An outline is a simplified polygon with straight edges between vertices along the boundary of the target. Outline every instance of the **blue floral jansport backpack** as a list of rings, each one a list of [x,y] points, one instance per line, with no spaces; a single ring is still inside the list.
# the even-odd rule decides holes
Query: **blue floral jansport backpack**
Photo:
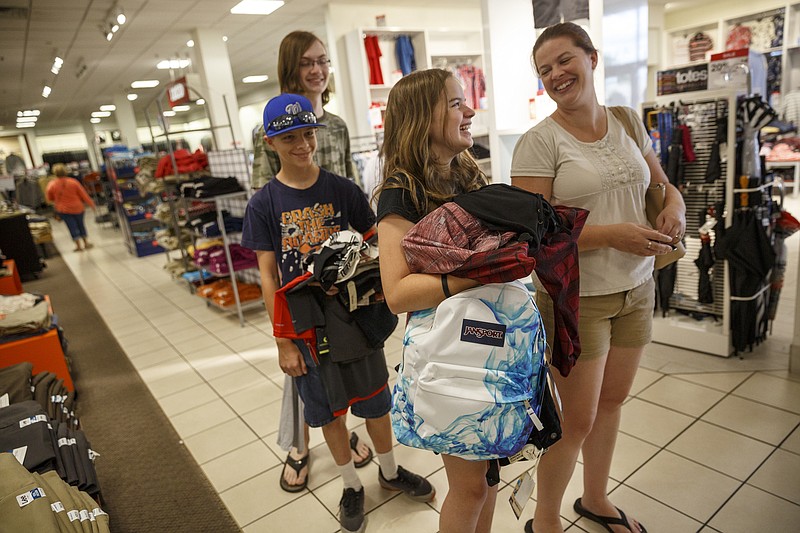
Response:
[[[437,308],[413,312],[408,321],[404,337],[403,357],[393,395],[391,414],[392,425],[397,440],[405,445],[472,460],[495,459],[511,457],[522,449],[534,427],[542,429],[538,417],[543,389],[546,385],[545,334],[540,315],[528,289],[519,281],[484,285],[464,291],[444,300]]]

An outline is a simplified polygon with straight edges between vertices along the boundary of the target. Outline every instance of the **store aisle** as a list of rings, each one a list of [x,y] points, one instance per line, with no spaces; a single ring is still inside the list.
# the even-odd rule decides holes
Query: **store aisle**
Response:
[[[139,258],[129,255],[118,231],[87,223],[95,249],[74,253],[64,224],[53,223],[55,241],[63,257],[240,526],[247,533],[285,531],[324,533],[338,531],[337,511],[341,490],[338,474],[319,430],[312,431],[309,490],[291,495],[277,485],[285,455],[275,443],[283,381],[266,311],[248,311],[244,328],[236,317],[208,307],[164,270],[165,254]],[[799,237],[790,238],[790,263],[773,336],[752,354],[726,359],[658,345],[649,346],[624,413],[610,486],[615,504],[644,522],[650,532],[708,532],[797,531],[800,514],[800,379],[787,376],[788,352],[793,324],[798,247]],[[358,471],[366,488],[367,531],[437,532],[438,511],[448,487],[439,457],[397,445],[398,463],[429,477],[439,494],[432,504],[420,504],[379,488],[377,462]],[[532,500],[518,523],[508,504],[512,483],[526,465],[503,468],[494,531],[519,532],[536,505]],[[567,531],[600,531],[595,525],[577,517],[570,507],[580,490],[580,463],[566,496],[562,520]],[[386,346],[388,366],[399,363],[402,331],[397,331]],[[352,415],[347,421],[364,438],[368,438],[362,423]],[[800,213],[800,201],[786,202],[795,214]]]

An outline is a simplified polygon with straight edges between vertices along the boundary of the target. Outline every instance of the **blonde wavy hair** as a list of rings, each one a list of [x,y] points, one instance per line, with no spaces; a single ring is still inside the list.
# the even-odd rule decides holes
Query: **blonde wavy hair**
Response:
[[[382,165],[382,181],[375,191],[374,198],[378,197],[383,190],[400,188],[408,190],[417,210],[423,214],[429,213],[458,194],[478,189],[487,183],[485,176],[468,150],[461,152],[448,165],[437,162],[431,150],[429,132],[434,122],[446,112],[446,80],[454,76],[449,72],[441,69],[430,69],[414,72],[402,78],[392,89],[389,95],[384,120],[384,140],[380,150]],[[443,133],[445,128],[444,121],[440,120]]]

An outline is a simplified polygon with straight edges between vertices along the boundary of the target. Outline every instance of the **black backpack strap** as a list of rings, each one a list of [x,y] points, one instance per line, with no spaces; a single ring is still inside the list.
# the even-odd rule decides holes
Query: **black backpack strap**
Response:
[[[486,475],[487,483],[490,488],[498,484],[500,480],[500,474],[499,476],[500,467],[498,459],[493,459],[488,461],[489,462],[488,469]]]

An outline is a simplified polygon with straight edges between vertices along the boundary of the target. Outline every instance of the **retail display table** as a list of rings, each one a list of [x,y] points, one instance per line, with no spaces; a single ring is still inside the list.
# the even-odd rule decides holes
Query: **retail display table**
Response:
[[[0,295],[17,295],[23,292],[18,270],[14,259],[3,261],[3,267],[9,270],[10,275],[0,277]]]

